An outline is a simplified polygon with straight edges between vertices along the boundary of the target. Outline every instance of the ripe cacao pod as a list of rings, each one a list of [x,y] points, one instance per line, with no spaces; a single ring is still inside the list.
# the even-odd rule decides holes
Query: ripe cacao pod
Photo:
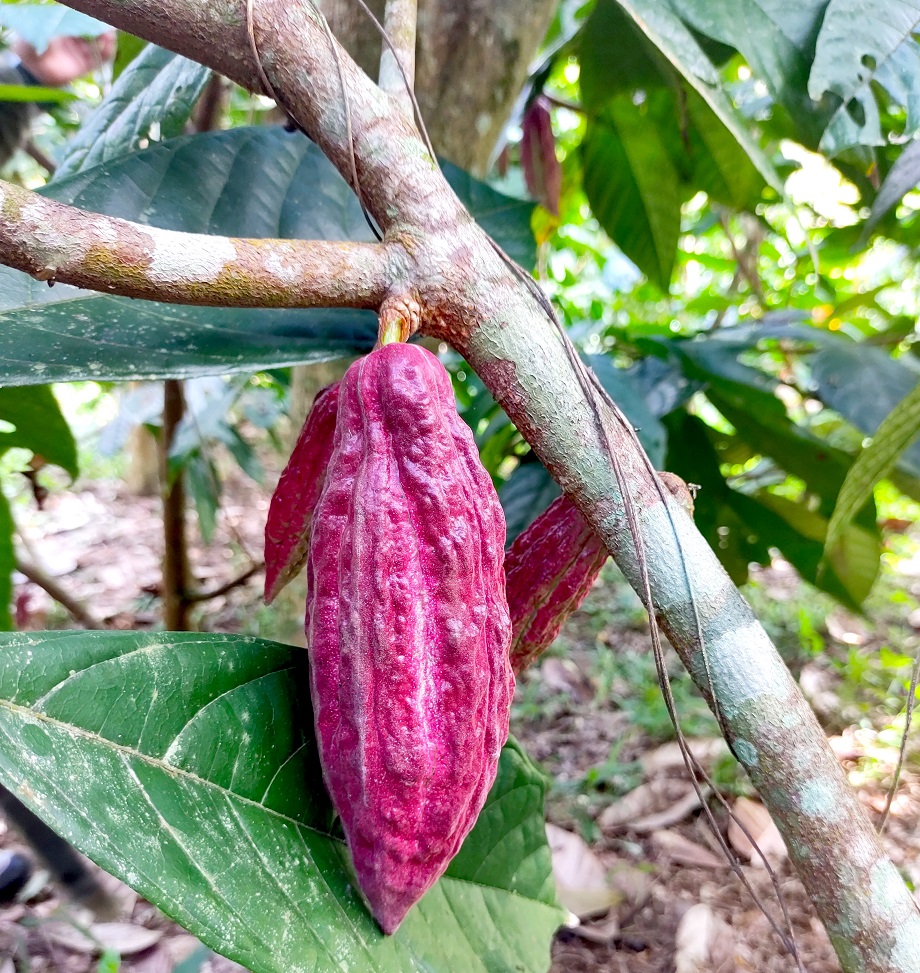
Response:
[[[608,552],[600,538],[586,523],[574,503],[564,495],[558,498],[524,531],[517,537],[506,555],[506,591],[512,623],[511,664],[516,674],[534,662],[556,638],[564,622],[582,603],[608,556]]]
[[[405,915],[442,874],[476,820],[495,777],[500,751],[507,735],[514,680],[509,663],[510,626],[503,577],[504,517],[490,478],[481,465],[472,434],[457,414],[449,376],[435,356],[417,345],[387,344],[351,366],[340,386],[334,450],[314,513],[308,564],[307,633],[315,724],[325,781],[347,837],[358,882],[373,915],[386,933],[393,933]]]
[[[313,512],[321,491],[325,474],[332,452],[337,410],[339,382],[321,390],[316,397],[271,500],[265,530],[265,601],[270,604],[277,595],[301,570],[306,560]]]

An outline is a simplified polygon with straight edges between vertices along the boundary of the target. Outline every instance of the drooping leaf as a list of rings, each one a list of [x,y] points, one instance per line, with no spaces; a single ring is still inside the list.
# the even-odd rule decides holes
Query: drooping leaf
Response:
[[[28,449],[46,462],[56,464],[76,478],[78,472],[77,449],[71,430],[64,418],[49,386],[34,386],[30,387],[0,387],[0,419],[12,425],[14,429],[0,432],[0,454],[9,448],[18,447]]]
[[[920,383],[890,412],[878,427],[870,445],[861,452],[847,474],[839,494],[827,531],[825,543],[825,558],[843,554],[838,549],[847,527],[859,510],[871,496],[875,484],[892,470],[899,456],[920,433]]]
[[[51,40],[57,37],[95,37],[112,29],[106,24],[85,14],[61,6],[24,2],[13,5],[0,5],[0,26],[13,31],[41,54],[45,52]]]
[[[885,143],[874,84],[886,89],[896,103],[907,107],[907,136],[920,129],[920,48],[913,36],[920,25],[920,2],[916,0],[898,0],[892,3],[860,0],[830,0],[822,23],[808,85],[809,94],[816,100],[829,91],[842,101],[821,140],[821,149],[832,156],[854,145],[881,145]]]
[[[780,194],[784,192],[782,179],[752,133],[749,123],[740,116],[724,89],[719,72],[703,48],[698,38],[681,18],[675,0],[616,0],[676,70],[688,81],[744,150],[765,181]]]
[[[517,467],[499,491],[499,495],[506,518],[506,543],[510,545],[518,535],[530,525],[542,511],[546,509],[560,493],[560,489],[542,464],[534,459]]]
[[[159,139],[167,139],[179,135],[210,75],[210,69],[153,45],[148,45],[130,64],[67,146],[67,153],[55,173],[55,181],[128,154],[137,149],[141,140],[149,137],[152,126],[159,127]]]
[[[619,247],[649,279],[666,292],[669,288],[680,230],[681,202],[678,174],[671,161],[667,149],[656,128],[646,121],[628,96],[619,96],[606,102],[602,113],[589,121],[581,146],[584,186],[592,211],[601,225]]]
[[[554,902],[549,854],[543,830],[543,780],[514,744],[506,745],[490,800],[448,873],[411,913],[395,936],[383,937],[356,894],[345,845],[331,836],[331,817],[313,740],[302,650],[233,635],[56,632],[4,637],[0,654],[0,780],[79,848],[135,888],[213,948],[259,973],[349,971],[505,971],[542,973],[549,961],[549,939],[563,915]]]
[[[366,311],[195,308],[107,296],[62,285],[50,288],[17,271],[0,267],[0,384],[15,385],[54,381],[187,377],[277,367],[363,353],[371,349],[376,335],[376,315]],[[368,240],[371,235],[353,193],[315,145],[301,135],[263,126],[173,139],[53,183],[43,191],[52,197],[88,210],[177,230],[233,236]],[[535,250],[529,222],[533,204],[503,196],[460,170],[445,164],[445,175],[474,216],[511,256],[524,266],[533,265]]]

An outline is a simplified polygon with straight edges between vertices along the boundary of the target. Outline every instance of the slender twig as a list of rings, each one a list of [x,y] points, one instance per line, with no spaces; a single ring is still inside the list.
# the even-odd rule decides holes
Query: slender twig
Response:
[[[22,146],[23,149],[36,163],[47,171],[49,175],[53,175],[56,171],[57,167],[54,161],[44,152],[40,149],[32,139],[28,139]]]
[[[191,593],[187,596],[187,600],[192,603],[198,603],[216,598],[223,595],[236,588],[241,586],[264,568],[264,562],[260,562],[254,564],[245,571],[233,579],[218,587],[209,591]]]
[[[905,724],[900,746],[898,761],[882,815],[878,823],[877,829],[880,835],[885,829],[897,791],[903,766],[905,761],[908,742],[916,700],[917,687],[920,680],[920,649],[918,649],[915,659],[910,682],[906,706]]]
[[[414,88],[417,27],[417,0],[387,0],[384,13],[383,26],[390,43],[384,43],[382,47],[379,74],[379,86],[397,102],[408,117],[412,118],[414,108],[409,88]]]
[[[185,520],[185,500],[184,477],[181,468],[172,479],[169,474],[169,455],[176,431],[185,413],[185,401],[183,383],[174,379],[164,381],[164,404],[159,446],[164,542],[162,569],[163,620],[165,628],[171,631],[188,631],[188,615],[190,604],[188,596],[189,568]]]
[[[85,628],[95,630],[104,629],[103,624],[80,602],[39,566],[20,556],[16,557],[16,570],[23,575],[30,581],[42,589],[55,601],[65,608],[72,617]]]
[[[252,307],[336,307],[379,308],[396,275],[394,258],[399,245],[268,239],[249,240],[162,230],[75,209],[0,180],[0,262],[50,283],[59,282],[130,297],[192,305]]]

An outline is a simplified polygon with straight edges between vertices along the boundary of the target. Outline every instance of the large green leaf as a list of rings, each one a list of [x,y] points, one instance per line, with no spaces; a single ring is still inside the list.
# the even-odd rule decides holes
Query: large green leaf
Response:
[[[920,433],[920,383],[893,410],[880,424],[869,446],[861,452],[847,474],[839,494],[827,531],[825,542],[825,557],[841,556],[838,548],[848,526],[859,510],[871,496],[875,484],[892,470],[899,456]]]
[[[668,291],[680,230],[681,204],[678,175],[656,126],[644,118],[628,96],[622,95],[608,101],[601,114],[589,121],[581,147],[584,188],[594,214],[605,231],[646,276],[664,290]]]
[[[10,448],[19,447],[28,449],[45,461],[60,466],[75,478],[78,472],[77,451],[73,436],[49,386],[34,386],[25,388],[9,387],[0,387],[0,419],[16,428],[0,432],[0,453]]]
[[[0,26],[13,31],[32,46],[41,54],[46,50],[50,41],[57,37],[67,37],[71,36],[94,37],[111,30],[108,25],[83,13],[65,8],[56,4],[52,5],[35,3],[18,3],[14,5],[0,5]]]
[[[821,23],[829,0],[672,0],[672,6],[682,19],[700,33],[740,50],[756,76],[766,85],[775,99],[785,106],[809,144],[816,144],[826,119],[809,97],[807,91],[808,76]]]
[[[681,19],[678,0],[616,0],[620,5],[676,70],[688,81],[744,150],[765,181],[779,193],[783,193],[783,182],[752,132],[750,124],[737,110],[726,92],[719,72],[703,48],[698,37]]]
[[[209,69],[154,45],[148,45],[130,64],[117,80],[107,95],[67,146],[67,153],[55,173],[55,180],[60,180],[70,175],[128,154],[137,149],[141,140],[148,138],[154,124],[159,130],[158,139],[166,139],[179,135],[210,75]]]
[[[920,48],[913,36],[920,26],[920,2],[916,0],[831,0],[822,23],[808,85],[809,92],[816,100],[829,91],[842,101],[822,138],[821,148],[831,156],[853,145],[885,145],[874,85],[887,89],[894,102],[907,108],[906,134],[914,134],[920,127]]]
[[[177,377],[255,370],[363,353],[373,347],[377,320],[371,312],[344,310],[256,310],[196,308],[112,297],[61,285],[50,288],[17,271],[0,267],[0,383],[10,385],[55,381]],[[315,145],[299,134],[265,126],[178,138],[76,174],[46,187],[45,194],[81,208],[172,229],[233,236],[366,240],[371,236],[353,193]],[[529,224],[532,204],[500,195],[454,167],[445,164],[445,174],[481,225],[521,264],[532,267],[535,251]]]
[[[302,650],[242,637],[220,635],[58,632],[5,637],[0,642],[0,780],[83,852],[126,881],[212,947],[259,973],[342,971],[480,971],[522,973],[547,969],[550,937],[563,915],[554,902],[549,854],[543,830],[543,779],[514,744],[506,746],[487,806],[447,874],[411,912],[396,935],[384,938],[366,911],[354,887],[345,846],[330,835],[330,813],[314,747]]]

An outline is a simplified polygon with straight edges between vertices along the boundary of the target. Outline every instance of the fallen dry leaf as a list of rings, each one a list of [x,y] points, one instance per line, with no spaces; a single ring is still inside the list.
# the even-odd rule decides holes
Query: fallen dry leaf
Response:
[[[686,911],[679,924],[675,936],[675,948],[674,965],[675,973],[732,973],[735,968],[733,956],[734,950],[734,938],[731,930],[706,904],[698,903]]]
[[[727,867],[727,862],[706,848],[686,838],[677,832],[664,830],[653,833],[651,837],[653,847],[661,854],[667,857],[672,861],[681,864],[696,867],[717,869]]]
[[[686,780],[658,776],[654,779],[641,784],[606,807],[598,817],[598,825],[605,830],[633,829],[634,822],[668,807],[692,790],[692,785]]]
[[[76,952],[92,954],[99,954],[106,950],[112,950],[123,956],[129,956],[147,949],[157,943],[163,935],[160,930],[149,929],[128,923],[111,922],[105,923],[94,923],[85,931],[68,922],[55,920],[45,923],[42,927],[44,933],[54,942]]]
[[[704,799],[708,793],[708,788],[702,786],[699,793],[690,786],[690,790],[681,798],[659,812],[639,819],[632,823],[631,830],[638,833],[647,833],[671,827],[681,821],[702,806],[701,795]]]
[[[685,766],[684,761],[679,745],[675,740],[661,746],[643,755],[640,761],[645,776],[653,777],[662,772]],[[708,765],[729,752],[725,739],[718,737],[692,739],[687,741],[690,751],[701,764]]]
[[[608,887],[606,879],[606,871],[602,863],[580,836],[551,824],[546,824],[546,833],[552,856],[553,871],[559,899],[563,906],[581,919],[589,916],[603,914],[622,899],[622,895]]]
[[[763,866],[763,862],[750,840],[738,823],[743,824],[762,853],[770,859],[781,859],[786,857],[787,851],[785,844],[767,809],[758,802],[740,796],[733,805],[734,818],[730,821],[728,829],[728,841],[738,854],[756,866]]]

